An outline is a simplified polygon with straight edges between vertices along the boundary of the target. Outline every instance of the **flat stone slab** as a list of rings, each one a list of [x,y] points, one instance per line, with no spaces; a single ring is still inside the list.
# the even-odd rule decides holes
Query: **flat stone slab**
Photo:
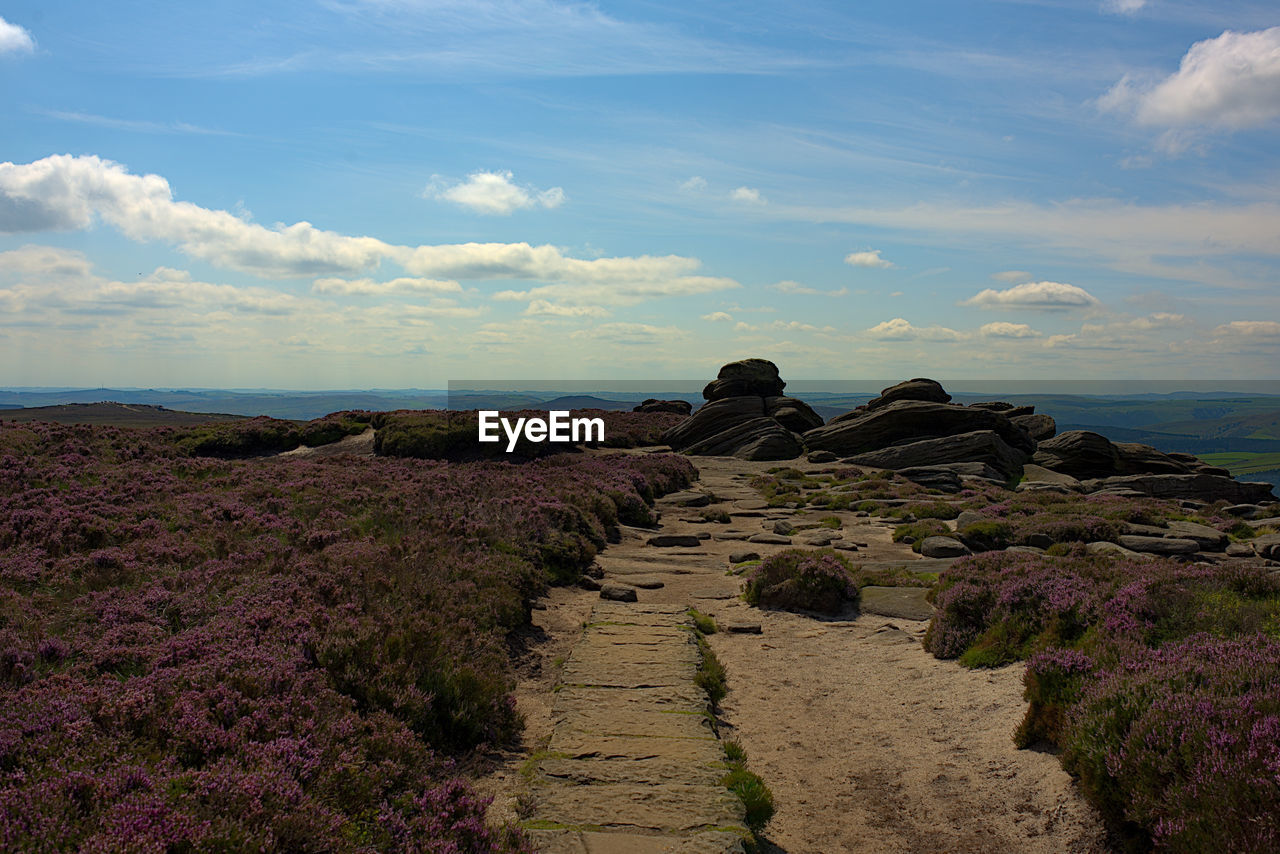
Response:
[[[687,836],[647,835],[590,831],[552,829],[548,830],[527,830],[526,834],[534,845],[535,849],[543,854],[741,854],[744,850],[740,836],[722,831],[706,831]]]
[[[600,586],[600,598],[612,601],[625,602],[636,602],[638,599],[635,588],[615,583],[605,583]]]
[[[697,547],[701,545],[701,539],[695,535],[665,534],[649,537],[646,544],[653,547],[660,547],[664,548],[673,547]]]
[[[684,491],[668,494],[659,500],[663,503],[683,507],[705,507],[712,503],[712,496],[706,493],[694,491]]]
[[[1200,544],[1193,540],[1187,539],[1157,537],[1137,535],[1121,535],[1116,539],[1119,545],[1132,551],[1154,554],[1167,555],[1183,555],[1196,553],[1200,548]]]
[[[691,598],[706,600],[726,600],[736,598],[737,593],[727,590],[712,588],[704,588],[690,593]]]
[[[731,619],[717,620],[717,625],[718,629],[727,633],[736,634],[762,634],[762,624],[758,621],[743,619]]]
[[[562,782],[575,785],[584,785],[598,782],[613,783],[634,783],[640,785],[653,785],[667,783],[717,785],[726,772],[725,764],[719,759],[700,765],[692,764],[684,757],[661,756],[640,759],[602,758],[587,758],[573,759],[554,757],[541,760],[538,765],[539,774],[552,782]]]
[[[772,533],[758,533],[748,537],[747,541],[753,543],[783,545],[791,545],[792,541],[790,537]]]
[[[665,587],[665,582],[652,576],[640,575],[627,575],[619,578],[619,581],[624,584],[643,589],[659,589]]]
[[[902,569],[917,574],[935,574],[940,573],[949,568],[954,563],[954,559],[929,559],[910,559],[866,562],[860,565],[867,570],[885,570]]]
[[[742,826],[741,803],[723,787],[691,784],[669,784],[638,787],[632,784],[597,783],[590,786],[589,794],[579,785],[534,785],[533,792],[538,814],[557,815],[556,822],[573,827],[614,828],[627,832],[692,833],[712,828]]]
[[[929,588],[865,586],[861,590],[859,608],[861,612],[902,619],[921,620],[931,620],[935,612],[933,606],[925,600]]]

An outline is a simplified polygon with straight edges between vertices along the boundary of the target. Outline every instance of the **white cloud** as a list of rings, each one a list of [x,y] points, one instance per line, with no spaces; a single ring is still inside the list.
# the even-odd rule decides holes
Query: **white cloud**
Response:
[[[954,342],[963,339],[961,333],[949,328],[940,326],[916,327],[906,320],[899,317],[878,324],[866,330],[865,334],[873,338],[886,341],[903,341],[920,340],[940,342]]]
[[[702,316],[701,319],[710,322],[733,322],[733,316],[723,311],[716,311]]]
[[[891,262],[880,257],[882,250],[870,250],[850,253],[844,259],[845,263],[856,267],[888,269],[896,266]]]
[[[990,338],[1017,339],[1042,337],[1042,333],[1025,324],[1005,322],[1001,321],[984,324],[979,330],[981,337]]]
[[[314,293],[340,295],[383,296],[398,294],[425,293],[439,294],[446,293],[462,293],[462,286],[457,281],[406,277],[397,278],[389,281],[379,282],[366,278],[351,280],[331,277],[318,279],[313,284],[312,289]]]
[[[997,272],[991,275],[992,279],[1010,284],[1014,284],[1026,282],[1033,278],[1032,274],[1028,272],[1019,270],[1009,270]]]
[[[26,53],[32,53],[35,48],[35,42],[29,31],[0,17],[0,55]]]
[[[606,340],[613,344],[652,344],[656,342],[680,340],[686,337],[687,333],[678,327],[670,326],[661,327],[648,324],[625,322],[613,322],[574,331],[569,337],[575,339],[587,339]]]
[[[774,320],[770,326],[773,329],[781,331],[794,331],[812,333],[831,334],[837,331],[834,327],[828,325],[821,327],[797,321],[790,321]]]
[[[684,192],[691,193],[704,191],[708,187],[708,183],[702,176],[692,176],[680,185],[680,190]]]
[[[740,203],[752,205],[763,205],[767,204],[767,200],[763,197],[758,189],[748,187],[744,186],[740,186],[732,191],[730,195],[731,200]]]
[[[1020,284],[1005,290],[985,289],[960,305],[990,308],[1045,310],[1063,310],[1089,308],[1099,305],[1099,301],[1085,290],[1075,285],[1047,281]]]
[[[266,228],[221,210],[210,210],[185,201],[175,201],[168,182],[158,175],[132,175],[122,165],[93,156],[56,155],[27,164],[0,163],[0,233],[87,229],[99,218],[137,242],[160,241],[176,245],[188,254],[221,266],[267,277],[330,277],[366,274],[390,260],[419,280],[459,280],[524,279],[551,284],[521,298],[566,299],[585,303],[634,301],[656,297],[688,295],[739,287],[733,279],[694,275],[701,266],[699,259],[672,255],[660,256],[573,258],[551,245],[533,246],[527,243],[474,243],[447,245],[398,246],[370,237],[352,237],[316,228],[305,222]],[[415,287],[401,281],[395,289],[432,288],[420,281]],[[370,283],[348,286],[352,291],[377,289]],[[345,286],[329,283],[320,287],[340,288]]]
[[[1215,335],[1228,338],[1239,336],[1253,340],[1273,340],[1280,341],[1280,322],[1270,321],[1233,321],[1216,327],[1213,331]]]
[[[1238,129],[1261,126],[1280,117],[1280,26],[1242,34],[1228,30],[1218,37],[1194,43],[1183,58],[1178,71],[1153,86],[1145,86],[1125,76],[1097,102],[1103,110],[1131,112],[1138,124],[1170,128],[1196,127]]]
[[[743,322],[738,322],[733,329],[737,333],[751,333],[759,331],[759,327]]]
[[[812,295],[838,297],[848,295],[847,287],[827,291],[808,287],[794,281],[786,280],[771,286],[777,290],[784,293],[803,295]]]
[[[536,299],[530,302],[523,314],[527,316],[578,317],[602,317],[607,316],[609,312],[601,306],[587,305],[567,305],[552,303],[546,300]]]
[[[561,206],[565,199],[564,190],[558,186],[542,192],[531,186],[521,186],[514,183],[511,171],[494,172],[478,171],[469,175],[466,180],[449,186],[444,186],[435,178],[425,192],[429,197],[446,200],[480,214],[507,216],[518,210],[540,207],[551,209]]]
[[[1120,14],[1132,15],[1146,6],[1147,0],[1104,0],[1102,5],[1104,10],[1115,13]]]

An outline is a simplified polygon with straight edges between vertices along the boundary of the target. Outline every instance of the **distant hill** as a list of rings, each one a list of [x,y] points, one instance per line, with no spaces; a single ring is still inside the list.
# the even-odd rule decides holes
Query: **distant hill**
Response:
[[[132,405],[137,404],[163,407],[193,413],[227,413],[245,416],[266,415],[280,419],[309,420],[337,411],[349,410],[444,409],[447,404],[447,392],[423,390],[389,391],[240,391],[206,390],[106,389],[82,390],[0,390],[0,406],[41,407],[109,400]]]
[[[589,395],[573,395],[557,397],[543,402],[534,408],[538,409],[557,410],[582,409],[600,409],[610,411],[630,411],[636,404],[630,401],[605,399]]]
[[[82,424],[141,428],[163,426],[189,426],[231,420],[240,420],[245,416],[213,413],[199,413],[171,410],[164,407],[141,404],[126,404],[105,401],[96,403],[77,403],[25,408],[5,408],[0,411],[0,420],[23,422],[49,422],[67,425]]]

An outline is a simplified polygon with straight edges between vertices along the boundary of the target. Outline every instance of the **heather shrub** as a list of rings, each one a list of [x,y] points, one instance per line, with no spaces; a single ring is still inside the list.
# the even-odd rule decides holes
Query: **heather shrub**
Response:
[[[949,527],[943,522],[937,519],[925,519],[919,521],[898,525],[894,530],[892,537],[894,542],[902,542],[910,538],[913,551],[919,553],[924,539],[930,536],[955,536]]]
[[[759,607],[784,610],[802,610],[828,614],[838,614],[858,601],[858,588],[848,561],[831,550],[793,550],[780,551],[764,559],[749,575],[745,595],[748,603]]]
[[[1147,835],[1160,850],[1192,851],[1271,852],[1280,848],[1280,683],[1280,643],[1260,635],[1227,640],[1198,635],[1151,650],[1138,650],[1085,684],[1080,701],[1070,710],[1063,738],[1063,763],[1104,813]]]
[[[295,449],[302,442],[298,425],[294,422],[261,416],[250,419],[213,423],[185,429],[177,439],[177,446],[183,452],[192,456],[237,457],[275,453]]]
[[[992,519],[988,521],[976,522],[966,525],[959,533],[962,540],[974,551],[995,551],[1002,550],[1014,544],[1014,534],[1012,526],[1006,522]]]
[[[530,605],[556,567],[588,561],[626,504],[644,508],[656,496],[688,484],[696,472],[682,457],[561,456],[519,465],[364,458],[224,460],[186,456],[182,431],[24,425],[20,430],[0,422],[0,449],[6,476],[0,480],[0,849],[21,850],[171,850],[414,850],[490,852],[523,850],[520,841],[482,827],[483,804],[455,782],[457,761],[481,744],[508,741],[521,725],[512,705],[508,642],[527,623]]]

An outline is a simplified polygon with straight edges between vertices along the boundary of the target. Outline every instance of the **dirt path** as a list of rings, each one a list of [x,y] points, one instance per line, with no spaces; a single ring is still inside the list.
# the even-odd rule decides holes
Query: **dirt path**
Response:
[[[993,671],[969,671],[926,654],[919,642],[927,623],[904,616],[920,616],[919,603],[867,597],[863,612],[835,622],[750,608],[738,598],[742,579],[727,573],[729,553],[748,550],[762,554],[803,544],[812,532],[799,531],[791,544],[748,543],[745,537],[769,531],[779,518],[801,525],[819,516],[839,515],[841,541],[855,561],[914,561],[908,548],[891,542],[891,526],[850,512],[810,514],[762,507],[748,479],[774,464],[699,457],[700,482],[692,488],[718,499],[705,510],[727,510],[730,522],[705,522],[702,509],[680,506],[689,496],[662,499],[662,534],[698,537],[697,545],[665,547],[648,544],[654,532],[632,529],[598,558],[606,580],[636,585],[641,605],[664,604],[678,610],[692,606],[715,617],[723,630],[709,641],[728,672],[729,694],[722,704],[721,736],[734,737],[746,750],[751,768],[771,786],[778,811],[765,833],[768,850],[800,854],[851,852],[1105,852],[1101,824],[1052,755],[1015,749],[1010,737],[1024,710],[1020,665]],[[528,667],[517,701],[529,720],[525,753],[547,746],[557,719],[547,698],[573,645],[582,643],[582,617],[599,595],[561,590],[534,619],[547,633],[541,657]],[[529,818],[529,797],[509,765],[484,782],[498,796],[492,818]]]

